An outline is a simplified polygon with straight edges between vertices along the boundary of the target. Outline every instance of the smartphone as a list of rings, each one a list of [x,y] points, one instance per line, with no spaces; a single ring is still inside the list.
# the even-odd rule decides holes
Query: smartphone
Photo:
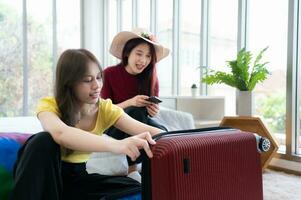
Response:
[[[162,102],[163,101],[158,98],[159,97],[154,96],[152,96],[147,99],[146,100],[156,104],[158,104]]]

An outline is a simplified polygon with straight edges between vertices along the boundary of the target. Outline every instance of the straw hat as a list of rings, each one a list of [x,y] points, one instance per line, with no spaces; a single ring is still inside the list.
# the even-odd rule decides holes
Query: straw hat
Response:
[[[137,28],[130,31],[123,31],[118,33],[114,38],[111,44],[110,50],[109,50],[112,55],[120,59],[122,59],[122,52],[125,45],[130,39],[139,38],[143,39],[148,42],[152,44],[155,48],[157,58],[157,62],[169,55],[169,49],[156,42],[155,36],[147,30],[139,28]]]

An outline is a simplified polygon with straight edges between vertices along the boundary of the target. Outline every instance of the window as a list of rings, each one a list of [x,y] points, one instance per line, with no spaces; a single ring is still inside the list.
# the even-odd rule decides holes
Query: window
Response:
[[[81,37],[80,24],[80,0],[58,0],[60,1],[56,1],[57,7],[57,40],[58,42],[57,47],[58,45],[57,54],[59,55],[65,50],[69,48],[79,48],[81,44],[80,37]]]
[[[163,1],[157,1],[158,5],[157,6],[157,35],[158,41],[165,46],[171,50],[172,50],[173,45],[172,41],[173,35],[173,12],[172,7],[173,9],[173,1],[171,0],[165,0]],[[158,63],[157,66],[158,75],[160,83],[160,95],[171,95],[172,93],[173,70],[172,61],[172,55],[173,55],[172,51],[171,51],[169,56]],[[166,8],[170,8],[171,9],[166,9]]]
[[[179,64],[180,70],[179,68],[180,84],[180,95],[188,96],[191,95],[191,88],[192,84],[200,85],[200,48],[201,12],[201,1],[197,0],[187,0],[181,1],[182,3],[180,6],[180,23],[179,44],[180,48],[179,55]]]
[[[229,69],[227,66],[226,61],[228,61],[236,58],[237,50],[237,27],[238,9],[237,0],[211,0],[209,6],[210,10],[209,23],[209,45],[208,50],[209,54],[208,59],[209,68],[216,70],[225,71]],[[225,111],[226,115],[235,115],[235,108],[236,106],[235,101],[236,93],[234,88],[227,86],[223,84],[216,84],[208,87],[208,95],[219,96],[225,96]]]
[[[122,30],[131,30],[132,28],[132,0],[123,0],[122,3]]]
[[[110,0],[109,3],[108,22],[109,20],[108,27],[108,40],[110,41],[109,45],[110,45],[114,37],[117,33],[118,24],[117,21],[117,1],[115,0]],[[109,48],[111,47],[107,46],[109,47],[105,47],[106,53],[108,57],[108,66],[114,65],[117,64],[118,60],[113,56],[109,53]]]
[[[52,0],[47,0],[43,1],[27,0],[27,36],[28,42],[27,46],[28,58],[28,91],[29,95],[28,102],[29,104],[28,113],[33,116],[38,99],[44,96],[52,95],[53,75],[53,71],[52,64],[53,66],[52,51],[53,40],[52,33],[53,28],[52,25]],[[43,84],[35,84],[37,83],[45,83]]]
[[[259,52],[259,51],[268,46],[268,50],[264,53],[263,60],[269,62],[267,66],[271,73],[267,80],[262,83],[257,85],[254,91],[255,105],[255,114],[261,117],[270,131],[276,138],[280,146],[280,150],[284,152],[285,150],[285,126],[286,122],[285,118],[286,112],[286,82],[287,60],[287,31],[288,23],[288,1],[278,0],[255,0],[250,1],[249,30],[249,42],[248,40],[249,49],[255,57]]]
[[[2,0],[0,3],[0,25],[1,29],[0,38],[0,102],[0,117],[15,116],[22,115],[23,93],[22,94],[23,86],[23,72],[22,41],[22,5],[19,0]]]
[[[36,1],[32,0],[22,1],[1,0],[0,4],[0,23],[1,31],[0,38],[1,48],[5,46],[5,49],[1,49],[0,54],[1,61],[0,66],[0,87],[1,91],[0,100],[0,116],[11,116],[34,115],[35,107],[38,100],[43,96],[52,95],[53,83],[56,55],[67,48],[80,48],[80,0],[73,1],[67,0],[62,0],[57,3],[57,9],[53,10],[55,0]],[[54,19],[58,20],[54,25]],[[23,19],[23,12],[25,16]]]
[[[145,28],[150,30],[150,10],[151,6],[150,4],[150,0],[138,0],[137,3],[137,26],[140,27]]]

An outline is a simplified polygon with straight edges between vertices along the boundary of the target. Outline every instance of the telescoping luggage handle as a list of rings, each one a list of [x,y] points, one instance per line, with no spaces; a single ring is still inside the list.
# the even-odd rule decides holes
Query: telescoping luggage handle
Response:
[[[156,141],[164,137],[180,136],[187,135],[191,135],[191,133],[201,134],[219,131],[223,131],[228,130],[226,131],[233,130],[237,130],[237,129],[230,127],[207,127],[209,128],[190,129],[185,130],[181,130],[165,132],[153,136],[153,139]],[[265,137],[259,136],[258,134],[254,133],[253,133],[256,139],[256,141],[257,145],[256,145],[259,152],[267,152],[270,148],[271,144],[269,139]]]
[[[165,137],[180,136],[187,135],[191,135],[191,133],[202,134],[207,133],[211,133],[209,132],[216,131],[233,130],[238,130],[230,127],[208,127],[208,128],[190,129],[183,130],[179,130],[173,131],[163,132],[152,137],[156,141],[160,139],[161,138]]]

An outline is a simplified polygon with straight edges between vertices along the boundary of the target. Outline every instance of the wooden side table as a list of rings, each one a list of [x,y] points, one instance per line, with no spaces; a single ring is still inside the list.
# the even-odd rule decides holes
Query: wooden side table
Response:
[[[256,133],[261,136],[265,137],[269,139],[271,143],[270,150],[266,152],[262,152],[261,155],[261,161],[262,171],[266,168],[273,157],[274,155],[277,151],[279,147],[275,139],[270,133],[265,126],[259,117],[240,116],[234,117],[225,116],[222,121],[221,120],[220,126],[231,127],[239,129],[245,131]]]

